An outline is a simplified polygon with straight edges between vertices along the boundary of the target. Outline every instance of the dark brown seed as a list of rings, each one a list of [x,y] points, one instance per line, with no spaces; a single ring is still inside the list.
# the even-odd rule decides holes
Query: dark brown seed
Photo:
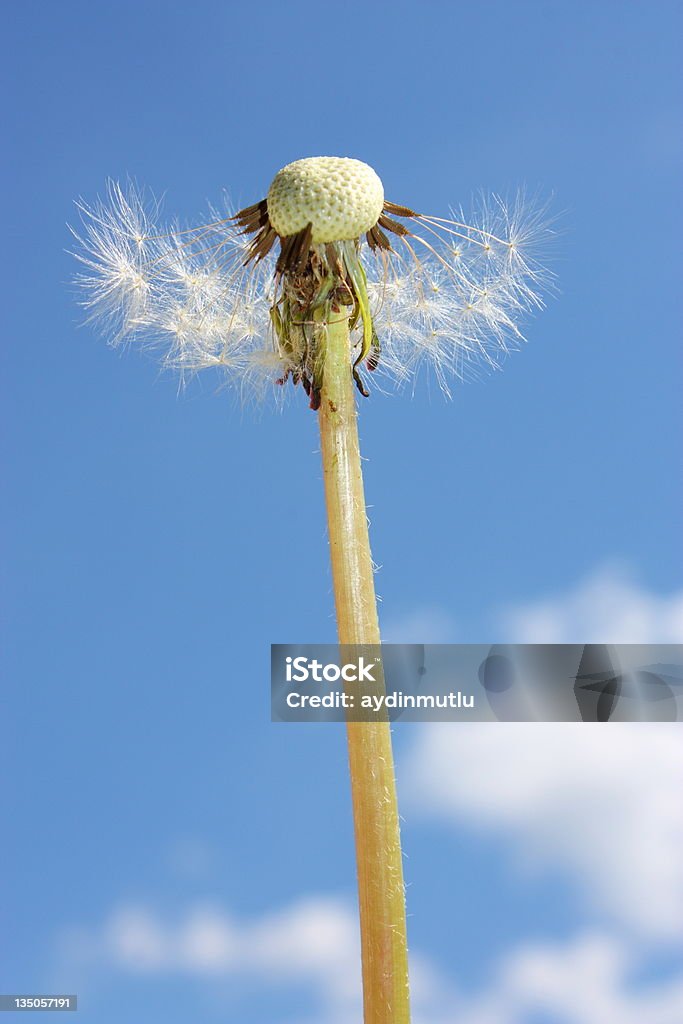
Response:
[[[383,228],[399,236],[403,237],[411,235],[411,232],[402,224],[384,215],[381,215],[377,223]]]
[[[354,365],[352,370],[353,378],[358,389],[363,396],[364,397],[369,397],[369,392],[365,386],[361,377],[358,371]]]
[[[370,230],[366,236],[368,243],[374,252],[377,248],[391,251],[391,245],[388,239],[377,223]]]
[[[248,254],[244,264],[245,266],[254,259],[257,262],[264,258],[271,250],[278,236],[269,224],[261,228],[255,237],[248,251]]]
[[[235,220],[240,227],[246,232],[255,231],[269,223],[267,207],[267,201],[264,199],[258,203],[243,209],[229,219]]]
[[[305,229],[298,233],[281,239],[281,251],[276,266],[276,272],[281,273],[288,273],[293,274],[305,267],[310,253],[312,233],[312,226],[310,222]]]
[[[385,211],[396,216],[410,218],[419,216],[418,213],[407,207],[392,203],[388,201],[385,201],[384,206]]]

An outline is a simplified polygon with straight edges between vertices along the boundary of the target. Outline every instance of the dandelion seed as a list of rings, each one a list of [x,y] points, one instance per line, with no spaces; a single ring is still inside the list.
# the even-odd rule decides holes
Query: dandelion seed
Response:
[[[429,365],[446,393],[453,379],[462,379],[484,367],[495,368],[523,339],[521,325],[530,314],[544,306],[543,294],[553,281],[539,255],[551,235],[545,209],[519,196],[510,207],[497,196],[481,200],[471,224],[460,210],[445,218],[418,214],[410,208],[386,201],[381,180],[367,164],[347,158],[321,157],[295,161],[278,172],[265,199],[235,214],[215,215],[211,222],[195,228],[163,227],[157,203],[148,203],[140,191],[110,183],[105,199],[90,207],[79,203],[83,223],[77,255],[84,269],[78,277],[86,310],[113,344],[133,342],[161,347],[163,363],[187,377],[207,368],[223,368],[229,381],[256,387],[266,381],[301,384],[316,409],[324,373],[317,334],[334,310],[351,308],[350,369],[360,393],[367,395],[368,372],[401,384]]]

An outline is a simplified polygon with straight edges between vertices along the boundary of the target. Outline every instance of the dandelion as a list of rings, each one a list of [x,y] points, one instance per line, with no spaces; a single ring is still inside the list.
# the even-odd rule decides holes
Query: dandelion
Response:
[[[105,200],[90,207],[80,204],[84,227],[77,234],[83,304],[113,344],[129,342],[161,347],[163,363],[187,377],[207,368],[222,370],[227,380],[249,393],[267,380],[282,388],[289,381],[305,390],[311,408],[318,412],[339,643],[377,645],[380,639],[358,439],[354,388],[366,397],[370,378],[379,375],[401,385],[429,366],[447,394],[452,382],[484,367],[495,368],[523,339],[520,324],[540,307],[550,278],[539,257],[549,233],[544,211],[519,197],[510,207],[498,197],[481,201],[473,226],[460,211],[441,219],[386,200],[381,180],[369,165],[349,158],[317,157],[295,161],[277,172],[265,199],[235,213],[217,214],[202,227],[161,226],[158,206],[135,189],[110,184]],[[405,906],[398,816],[390,732],[388,722],[347,722],[358,873],[365,1024],[406,1024],[410,1021]]]
[[[226,380],[245,389],[269,381],[303,386],[313,409],[319,408],[323,377],[321,330],[333,309],[349,309],[349,363],[358,391],[367,396],[369,375],[378,374],[393,383],[404,383],[429,366],[447,394],[453,381],[496,366],[523,341],[521,325],[530,313],[543,307],[543,293],[552,281],[538,257],[550,235],[543,210],[519,196],[510,207],[498,197],[481,201],[470,226],[461,212],[448,219],[421,215],[407,207],[385,201],[381,179],[365,163],[347,158],[322,157],[298,160],[277,173],[266,199],[233,215],[218,216],[198,228],[161,227],[158,206],[135,189],[110,184],[105,200],[90,208],[81,203],[83,222],[77,254],[84,268],[79,277],[86,308],[112,343],[135,342],[162,348],[164,365],[179,371],[184,378],[208,368],[224,370]]]

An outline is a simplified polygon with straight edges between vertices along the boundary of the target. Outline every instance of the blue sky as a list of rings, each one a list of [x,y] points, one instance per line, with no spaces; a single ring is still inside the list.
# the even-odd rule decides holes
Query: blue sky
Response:
[[[568,639],[632,640],[677,641],[682,635],[676,492],[681,209],[678,50],[682,16],[676,3],[354,3],[334,8],[311,4],[36,3],[6,10],[2,69],[10,159],[3,172],[6,301],[3,388],[6,564],[3,774],[4,872],[9,915],[0,990],[78,990],[85,1022],[180,1020],[338,1024],[351,1014],[334,978],[353,974],[353,858],[343,732],[334,727],[270,725],[268,703],[269,643],[333,640],[334,628],[315,417],[300,400],[252,411],[206,377],[184,392],[148,358],[110,350],[78,322],[68,228],[75,197],[93,200],[108,178],[132,176],[164,196],[168,213],[199,221],[226,188],[243,205],[261,198],[277,168],[296,157],[326,153],[356,156],[375,166],[394,200],[441,215],[482,190],[541,189],[561,216],[557,296],[528,329],[529,344],[492,377],[458,387],[447,403],[435,387],[362,402],[361,429],[383,624],[393,639],[428,640]],[[681,821],[657,817],[641,857],[665,858],[660,889],[631,896],[600,874],[599,861],[624,849],[595,823],[608,819],[627,846],[635,815],[649,814],[651,794],[682,769],[674,745],[648,733],[635,738],[651,770],[636,783],[628,738],[584,755],[603,782],[581,811],[560,802],[553,828],[585,836],[589,849],[563,856],[537,820],[544,800],[522,769],[529,745],[547,741],[524,733],[497,744],[475,732],[463,747],[407,725],[396,737],[403,803],[411,936],[424,993],[423,1024],[469,1023],[532,1024],[561,1021],[562,979],[596,963],[593,1004],[570,1024],[647,1019],[662,1024],[678,1018],[671,974],[678,942],[664,909],[680,900],[683,880],[666,858]],[[555,1004],[500,980],[524,949],[529,976],[554,979]],[[455,785],[468,772],[476,779],[515,778],[518,801]],[[567,736],[551,777],[559,794],[577,777]],[[329,928],[328,958],[305,957],[311,920]],[[215,916],[192,958],[188,922],[202,906]],[[632,859],[616,872],[651,878],[643,863]],[[669,1018],[643,1003],[657,989]],[[230,958],[228,937],[250,953]]]

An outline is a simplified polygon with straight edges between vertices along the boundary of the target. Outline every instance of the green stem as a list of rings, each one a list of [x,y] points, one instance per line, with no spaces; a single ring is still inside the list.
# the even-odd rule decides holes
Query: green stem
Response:
[[[360,915],[364,1024],[410,1024],[405,901],[398,811],[389,723],[347,722],[347,732],[356,847]],[[348,318],[350,310],[329,314],[327,326],[321,328],[325,353],[322,399],[319,419],[333,581],[340,644],[379,644],[380,640],[357,427],[357,417],[351,367]]]

